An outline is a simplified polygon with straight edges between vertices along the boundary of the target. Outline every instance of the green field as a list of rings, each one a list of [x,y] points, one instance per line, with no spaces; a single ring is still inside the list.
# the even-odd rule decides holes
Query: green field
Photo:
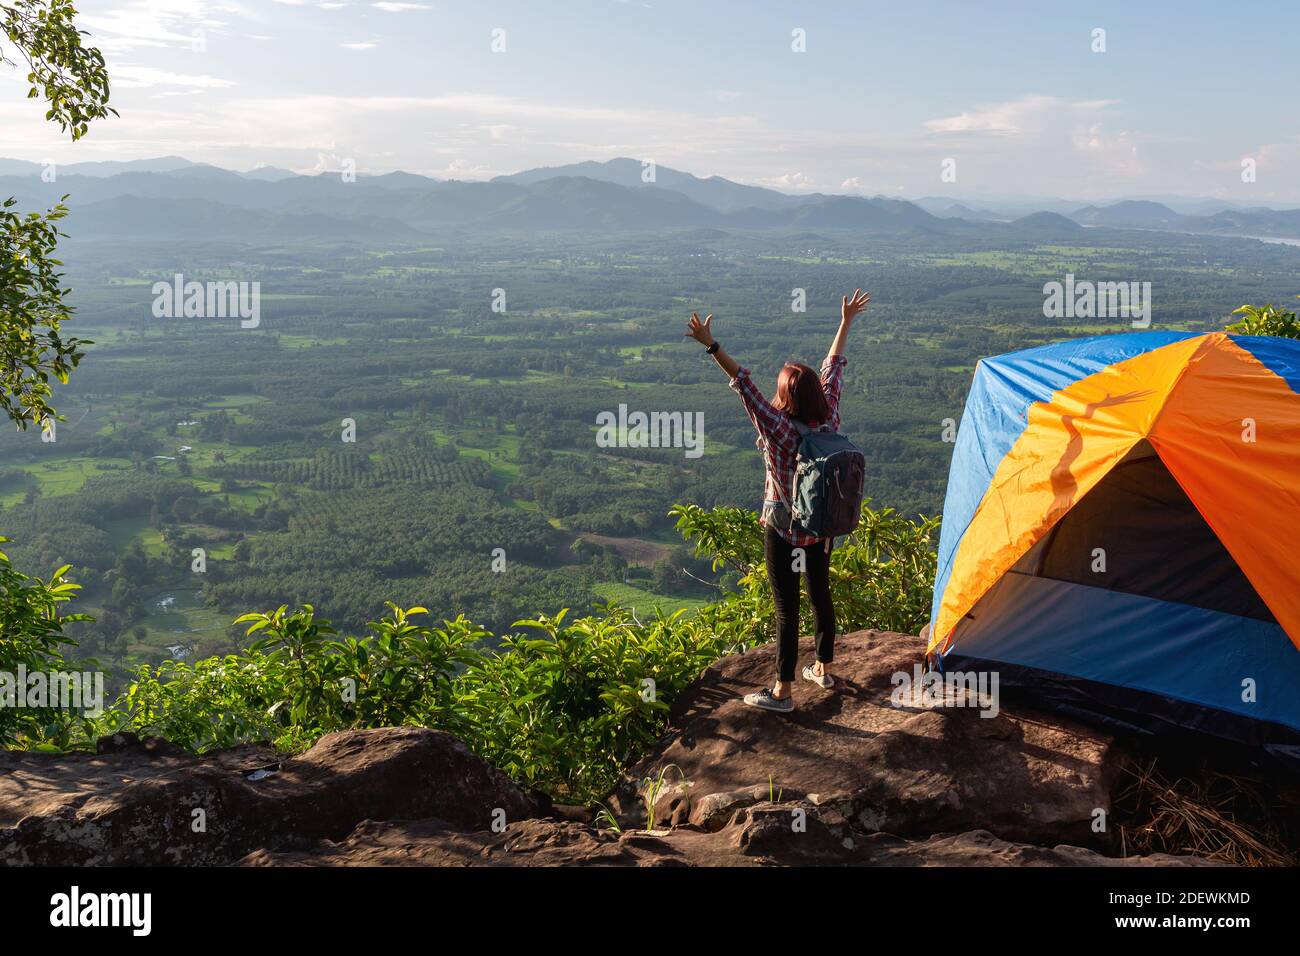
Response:
[[[1090,230],[1061,243],[1012,239],[996,232],[966,238],[718,232],[703,240],[668,235],[440,236],[425,243],[236,243],[178,249],[146,243],[71,244],[63,252],[76,301],[71,333],[96,340],[68,385],[57,389],[62,414],[57,444],[42,443],[37,433],[0,433],[0,530],[18,567],[40,575],[67,561],[84,587],[78,601],[102,620],[82,628],[83,649],[116,664],[157,658],[180,635],[218,650],[233,649],[227,624],[241,612],[308,600],[347,633],[359,633],[389,599],[429,607],[432,620],[463,613],[500,634],[520,619],[570,608],[576,616],[609,599],[646,615],[696,610],[716,595],[721,573],[695,558],[667,514],[676,503],[754,508],[763,476],[752,425],[718,369],[680,334],[691,310],[713,311],[720,339],[767,393],[786,359],[819,363],[834,331],[840,294],[861,285],[873,291],[872,307],[855,327],[840,410],[845,432],[865,450],[872,506],[930,515],[941,508],[952,445],[941,440],[941,422],[960,418],[975,363],[987,356],[1070,337],[1128,330],[1124,322],[1044,320],[1045,279],[1150,279],[1153,328],[1215,328],[1240,303],[1294,297],[1300,249],[1211,238]],[[262,281],[267,306],[258,330],[204,320],[154,320],[148,306],[155,277],[223,270],[241,262]],[[596,447],[597,417],[622,403],[632,410],[703,414],[704,455],[690,460],[677,448]],[[521,574],[484,576],[484,556],[501,547]],[[211,572],[197,583],[188,568],[194,547],[206,551]],[[509,312],[492,313],[489,292],[507,284]],[[807,314],[790,313],[793,287],[808,292]],[[358,423],[355,444],[339,442],[342,419]],[[186,590],[167,610],[154,596]]]
[[[658,611],[668,615],[680,610],[686,611],[689,616],[710,602],[704,600],[688,598],[664,597],[628,584],[607,582],[594,585],[594,590],[604,601],[631,609],[642,620],[653,616]]]

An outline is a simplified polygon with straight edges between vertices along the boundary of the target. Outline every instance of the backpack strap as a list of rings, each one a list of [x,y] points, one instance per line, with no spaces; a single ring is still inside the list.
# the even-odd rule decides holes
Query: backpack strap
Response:
[[[757,442],[763,453],[765,473],[775,476],[776,472],[773,461],[771,447],[765,436],[760,433]],[[782,488],[781,483],[774,478],[772,483],[776,488],[779,501],[784,506],[786,517],[793,522],[793,511],[786,490]],[[799,423],[791,419],[797,427]]]
[[[825,426],[819,426],[816,430],[790,415],[789,419],[792,426],[801,437],[805,437],[813,432],[822,430]],[[792,507],[780,482],[773,482],[777,487],[779,498],[793,518]],[[759,436],[765,455],[770,460],[764,464],[771,470],[770,451],[766,439]]]
[[[764,453],[764,457],[765,471],[775,475],[775,471],[771,456],[771,450],[769,444],[764,437],[760,436],[759,442]],[[791,506],[785,492],[781,487],[781,482],[773,480],[773,483],[777,489],[778,496],[781,502],[786,507],[787,514],[791,513]]]
[[[781,488],[781,482],[773,480],[773,484],[777,487],[778,496],[781,502],[786,508],[788,513],[793,517],[792,508],[790,502],[787,498],[785,491]]]
[[[814,432],[820,432],[829,431],[829,426],[826,424],[820,424],[814,428],[809,426],[795,418],[791,417],[790,423],[802,438]]]
[[[801,438],[806,437],[815,430],[799,420],[791,416],[789,419],[790,423]],[[777,486],[779,498],[790,514],[793,522],[793,510],[790,502],[786,495],[785,490],[781,488],[780,482],[774,482]],[[769,451],[765,441],[764,446],[765,452]],[[766,467],[771,468],[770,461]]]

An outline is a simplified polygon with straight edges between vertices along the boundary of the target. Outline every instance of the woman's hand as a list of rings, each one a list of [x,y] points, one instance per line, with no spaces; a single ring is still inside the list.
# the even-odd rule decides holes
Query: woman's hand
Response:
[[[871,299],[870,293],[857,288],[852,297],[842,296],[841,322],[838,329],[828,354],[828,359],[838,355],[843,355],[852,322],[856,315],[864,309]]]
[[[684,337],[691,337],[702,345],[709,347],[715,342],[711,332],[711,324],[713,317],[710,312],[702,322],[699,318],[698,314],[693,312],[689,321],[688,330],[684,333]]]
[[[849,323],[864,309],[871,299],[871,293],[856,289],[852,298],[846,296],[842,297],[842,307],[841,312],[842,322]]]
[[[690,337],[706,347],[711,347],[716,344],[711,331],[712,314],[708,314],[702,322],[697,313],[692,313],[689,320],[688,329],[683,336]],[[712,353],[713,360],[730,378],[734,379],[740,370],[738,363],[719,346]]]

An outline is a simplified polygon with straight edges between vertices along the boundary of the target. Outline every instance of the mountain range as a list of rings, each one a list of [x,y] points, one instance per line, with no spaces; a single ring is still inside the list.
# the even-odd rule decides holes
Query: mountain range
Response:
[[[1300,238],[1300,209],[1242,208],[1207,200],[1183,200],[1183,212],[1152,200],[1126,200],[1098,206],[1051,199],[1037,209],[1021,203],[997,209],[980,202],[929,197],[915,201],[817,193],[796,196],[715,176],[706,178],[661,166],[648,170],[639,160],[623,159],[532,169],[482,182],[440,180],[404,172],[358,176],[347,182],[338,172],[304,176],[270,166],[237,172],[172,156],[147,161],[79,163],[56,168],[51,183],[43,165],[0,158],[0,197],[14,196],[22,209],[45,209],[68,193],[71,211],[63,230],[77,238],[235,239],[413,239],[448,228],[496,231],[592,230],[596,232],[669,229],[804,230],[839,229],[894,236],[1005,234],[1029,239],[1069,235],[1085,228],[1135,229],[1291,239]]]

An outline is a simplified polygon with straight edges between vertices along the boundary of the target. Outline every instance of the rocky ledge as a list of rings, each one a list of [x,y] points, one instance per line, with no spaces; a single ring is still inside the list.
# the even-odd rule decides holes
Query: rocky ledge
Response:
[[[522,789],[446,733],[418,728],[390,728],[329,734],[301,757],[286,759],[263,747],[244,747],[195,757],[164,742],[123,735],[102,740],[97,754],[0,753],[0,862],[12,865],[451,865],[490,866],[609,865],[866,865],[893,866],[998,865],[1208,865],[1195,857],[1120,857],[1106,826],[1123,755],[1109,736],[1068,721],[1004,704],[994,717],[969,707],[921,708],[891,704],[891,674],[910,673],[921,652],[918,637],[865,630],[844,636],[838,644],[834,693],[801,681],[792,716],[758,712],[740,705],[739,695],[765,685],[772,673],[774,649],[768,646],[717,661],[675,704],[667,733],[606,801],[620,828],[597,827],[586,809],[557,807]],[[649,831],[642,780],[665,779],[655,804],[655,829]]]

